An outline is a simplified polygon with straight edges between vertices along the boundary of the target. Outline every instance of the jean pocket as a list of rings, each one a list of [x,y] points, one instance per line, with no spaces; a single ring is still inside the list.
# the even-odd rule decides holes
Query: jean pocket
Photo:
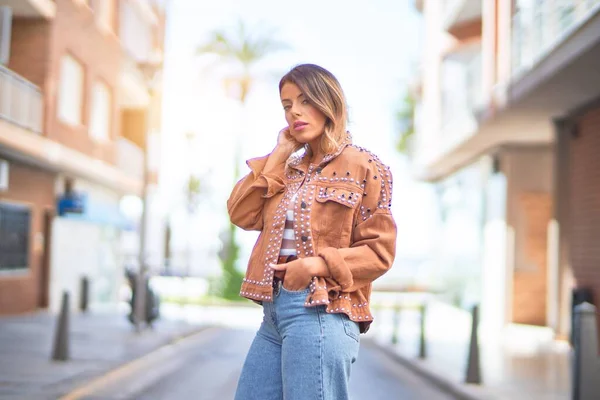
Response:
[[[297,291],[286,289],[282,282],[281,286],[281,290],[284,292],[291,294],[303,294],[307,295],[309,292],[309,287]]]
[[[359,340],[360,331],[358,323],[351,320],[350,319],[347,314],[341,313],[340,313],[336,315],[338,315],[342,322],[346,335],[350,337],[358,342]]]

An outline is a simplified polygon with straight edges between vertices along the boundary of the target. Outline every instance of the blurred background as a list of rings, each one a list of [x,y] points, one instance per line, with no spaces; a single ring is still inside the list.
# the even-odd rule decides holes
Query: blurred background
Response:
[[[381,363],[382,349],[404,369],[379,382],[381,392],[371,392],[356,382],[353,393],[380,398],[403,389],[407,398],[470,397],[489,398],[595,398],[594,376],[600,376],[596,302],[600,295],[600,57],[600,0],[307,0],[290,4],[265,0],[0,0],[0,361],[0,398],[59,398],[105,373],[175,340],[209,334],[239,344],[232,359],[213,353],[215,363],[196,368],[211,379],[204,398],[230,398],[224,387],[234,386],[252,331],[261,322],[261,308],[237,295],[257,233],[231,228],[225,203],[235,182],[249,171],[244,160],[270,153],[285,122],[277,87],[280,77],[298,63],[315,63],[333,72],[346,92],[353,142],[377,154],[393,171],[395,182],[392,210],[398,225],[397,256],[392,270],[374,283],[373,306],[376,320],[367,336],[365,362]],[[124,398],[138,398],[159,380],[148,377]],[[144,309],[153,306],[161,311],[148,320],[155,329],[146,329]],[[189,398],[183,394],[165,386],[163,398]],[[66,364],[49,363],[51,348]],[[374,368],[358,364],[358,374],[374,374]],[[109,396],[111,383],[96,384]],[[595,355],[583,362],[577,354]],[[192,394],[195,377],[186,384]],[[159,376],[172,376],[175,367]]]

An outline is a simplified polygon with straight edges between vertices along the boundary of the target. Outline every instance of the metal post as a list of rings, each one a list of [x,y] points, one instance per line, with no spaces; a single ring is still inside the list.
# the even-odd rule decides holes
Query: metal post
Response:
[[[420,329],[419,352],[419,358],[425,359],[427,354],[426,347],[426,304],[422,304],[420,307]]]
[[[61,361],[67,361],[69,357],[69,293],[64,290],[62,298],[61,308],[55,332],[55,337],[52,355],[52,360]]]
[[[146,145],[144,150],[143,163],[143,181],[142,196],[143,208],[140,220],[139,247],[138,261],[139,265],[138,273],[135,281],[136,287],[135,306],[135,323],[136,331],[140,332],[145,318],[146,286],[145,284],[147,268],[146,263],[146,238],[148,206],[147,195],[148,178],[147,157],[147,143],[148,139],[146,139]]]
[[[397,344],[398,342],[399,327],[400,317],[401,308],[399,304],[394,307],[393,312],[393,319],[392,336],[391,340],[392,344]]]
[[[150,99],[146,115],[146,136],[143,157],[143,174],[142,199],[143,207],[140,219],[139,248],[138,261],[139,265],[138,272],[135,282],[135,287],[136,293],[134,305],[134,322],[136,331],[141,332],[143,323],[146,315],[146,286],[145,284],[147,271],[146,258],[146,243],[148,207],[148,203],[147,199],[148,193],[149,176],[148,165],[148,134],[151,124],[151,116],[153,100],[152,90],[148,90]]]
[[[472,325],[468,358],[467,366],[466,379],[465,378],[466,383],[481,384],[480,361],[478,339],[479,306],[475,305],[472,309]]]
[[[89,297],[89,279],[85,276],[81,278],[80,304],[80,310],[85,313],[88,309]]]
[[[143,155],[143,181],[142,194],[143,207],[140,224],[139,266],[138,278],[136,281],[136,295],[134,307],[134,319],[136,331],[141,332],[142,324],[146,319],[146,303],[147,299],[146,286],[147,265],[146,260],[146,244],[148,209],[148,203],[147,199],[148,193],[149,176],[148,165],[148,150],[149,134],[152,130],[154,126],[152,118],[155,111],[155,97],[156,93],[155,89],[162,65],[161,61],[149,60],[146,62],[138,63],[138,67],[144,76],[148,90],[149,98],[149,102],[146,114],[145,139],[145,143]]]
[[[600,358],[598,354],[599,347],[598,340],[598,333],[596,323],[596,307],[589,303],[585,302],[575,307],[574,314],[574,324],[573,341],[574,347],[572,396],[573,400],[590,400],[597,399],[600,392]]]

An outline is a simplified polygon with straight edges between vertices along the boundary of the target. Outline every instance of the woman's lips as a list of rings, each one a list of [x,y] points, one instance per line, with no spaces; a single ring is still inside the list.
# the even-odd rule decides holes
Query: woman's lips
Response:
[[[296,122],[298,123],[294,123],[294,130],[299,131],[304,129],[308,124],[303,122]]]

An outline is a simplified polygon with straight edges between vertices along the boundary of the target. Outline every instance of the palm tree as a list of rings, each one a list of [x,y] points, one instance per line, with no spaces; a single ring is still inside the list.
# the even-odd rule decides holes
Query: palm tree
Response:
[[[209,55],[217,56],[218,66],[232,66],[236,68],[236,72],[224,77],[223,82],[226,88],[235,87],[238,91],[238,100],[245,105],[249,93],[258,76],[258,72],[254,68],[271,54],[289,47],[283,43],[273,39],[274,32],[258,34],[250,33],[243,21],[239,21],[234,32],[222,30],[213,31],[209,36],[208,40],[197,48],[198,56]]]
[[[197,54],[201,56],[210,55],[216,56],[217,63],[220,68],[227,70],[227,67],[233,68],[233,72],[226,73],[223,77],[223,83],[227,92],[234,90],[241,105],[245,106],[251,89],[259,78],[257,67],[268,56],[287,47],[283,42],[275,41],[273,32],[269,33],[261,33],[249,32],[243,21],[239,21],[235,30],[229,31],[220,29],[212,32],[206,42],[202,43],[197,49]],[[239,246],[236,240],[236,227],[231,223],[229,229],[220,235],[224,247],[219,253],[223,269],[223,286],[221,292],[222,296],[228,299],[239,299],[238,292],[243,279],[243,274],[234,267],[239,253]],[[235,139],[234,160],[234,184],[239,179],[240,173],[239,167],[240,161],[240,141]]]

